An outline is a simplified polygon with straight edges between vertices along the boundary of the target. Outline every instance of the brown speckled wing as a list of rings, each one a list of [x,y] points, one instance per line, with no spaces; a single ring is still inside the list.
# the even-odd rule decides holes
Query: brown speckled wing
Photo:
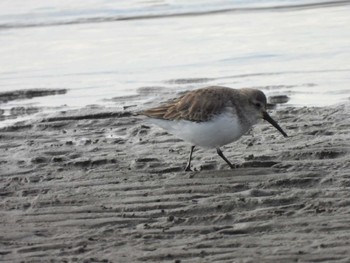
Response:
[[[142,114],[152,118],[155,118],[169,120],[178,120],[180,119],[198,122],[207,121],[213,116],[222,112],[227,104],[230,100],[233,90],[228,88],[218,87],[207,87],[209,88],[200,89],[192,91],[187,93],[181,97],[171,102],[164,105],[147,110],[145,110]]]

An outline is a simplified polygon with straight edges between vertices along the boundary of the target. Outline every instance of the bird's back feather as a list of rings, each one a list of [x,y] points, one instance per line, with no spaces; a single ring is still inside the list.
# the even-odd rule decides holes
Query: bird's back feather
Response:
[[[142,114],[152,118],[168,120],[187,120],[197,122],[207,121],[216,115],[222,113],[226,106],[231,102],[230,106],[232,106],[231,99],[233,95],[236,95],[236,90],[224,87],[217,87],[210,87],[196,90],[189,92],[182,96],[166,104],[143,111]]]

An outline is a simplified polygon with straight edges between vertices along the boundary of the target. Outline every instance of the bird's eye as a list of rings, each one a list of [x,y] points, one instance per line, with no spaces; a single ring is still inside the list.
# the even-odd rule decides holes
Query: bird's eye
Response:
[[[262,107],[260,106],[262,105],[258,102],[254,103],[254,105],[258,108]]]

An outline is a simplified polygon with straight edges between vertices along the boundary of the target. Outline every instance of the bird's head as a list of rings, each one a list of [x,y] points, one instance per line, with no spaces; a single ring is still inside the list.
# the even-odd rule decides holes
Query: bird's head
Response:
[[[247,97],[248,103],[247,105],[249,113],[250,114],[257,120],[259,119],[263,119],[267,121],[272,125],[279,131],[281,132],[284,137],[288,137],[287,135],[274,119],[273,120],[266,110],[267,100],[265,95],[262,91],[255,89],[243,89],[243,91]]]

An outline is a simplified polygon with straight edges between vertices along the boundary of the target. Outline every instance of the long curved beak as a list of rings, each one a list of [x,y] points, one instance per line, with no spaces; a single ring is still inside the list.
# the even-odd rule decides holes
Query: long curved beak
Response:
[[[274,121],[266,111],[263,111],[263,119],[267,121],[272,125],[279,131],[281,132],[284,137],[288,137],[288,136],[283,130],[277,123],[278,122]]]

